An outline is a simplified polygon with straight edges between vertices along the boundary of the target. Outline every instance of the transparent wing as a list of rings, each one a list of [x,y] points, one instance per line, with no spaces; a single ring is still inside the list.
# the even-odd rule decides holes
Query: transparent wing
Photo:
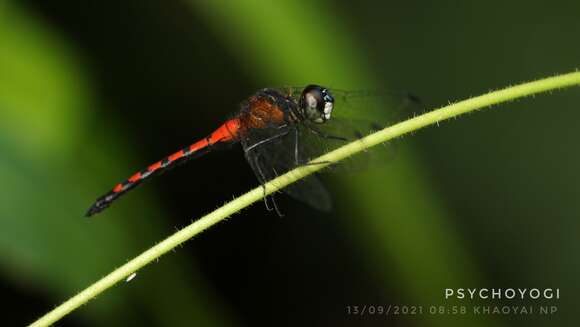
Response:
[[[323,124],[314,124],[306,122],[297,127],[299,135],[298,139],[301,156],[303,162],[309,162],[324,154],[353,141],[359,140],[364,135],[360,128],[365,123],[353,124],[353,121],[346,121],[337,119]],[[343,160],[339,163],[321,171],[322,173],[331,172],[350,172],[357,171],[368,168],[371,162],[375,161],[376,151],[368,151]],[[394,154],[394,147],[390,146],[384,146],[383,152],[390,155]]]
[[[300,147],[299,138],[298,126],[289,126],[284,128],[259,129],[250,131],[241,141],[245,154],[247,160],[254,172],[260,183],[263,184],[306,162],[301,154],[305,151]],[[313,175],[312,175],[282,189],[282,191],[294,198],[307,204],[316,209],[323,211],[329,211],[332,207],[332,202],[330,196],[320,181]]]

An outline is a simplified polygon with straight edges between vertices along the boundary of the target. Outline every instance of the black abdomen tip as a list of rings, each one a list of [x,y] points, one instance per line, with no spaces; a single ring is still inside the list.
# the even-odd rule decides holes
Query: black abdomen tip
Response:
[[[110,192],[110,193],[102,197],[97,199],[93,205],[89,208],[85,215],[85,217],[90,217],[102,211],[108,207],[114,199],[115,197],[115,193],[114,192]]]

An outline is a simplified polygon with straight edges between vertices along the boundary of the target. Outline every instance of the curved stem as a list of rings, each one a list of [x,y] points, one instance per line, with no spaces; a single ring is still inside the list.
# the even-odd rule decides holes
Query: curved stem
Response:
[[[60,305],[33,323],[31,326],[47,326],[52,324],[112,286],[125,279],[144,266],[210,227],[256,202],[262,200],[264,194],[268,195],[331,164],[337,162],[371,147],[427,126],[432,125],[468,112],[475,111],[496,104],[551,90],[568,87],[580,84],[580,72],[570,73],[513,86],[452,104],[440,108],[394,125],[355,141],[313,160],[324,164],[308,165],[297,168],[265,184],[265,193],[263,187],[258,187],[235,199],[177,232],[120,267]]]

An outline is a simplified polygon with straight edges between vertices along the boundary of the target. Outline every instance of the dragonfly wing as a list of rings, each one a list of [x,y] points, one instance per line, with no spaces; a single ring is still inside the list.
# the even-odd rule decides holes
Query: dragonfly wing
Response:
[[[318,157],[348,143],[357,141],[364,142],[360,139],[366,134],[362,131],[373,131],[372,125],[367,127],[368,122],[364,121],[356,122],[352,120],[347,121],[336,119],[323,124],[311,124],[305,123],[299,127],[299,131],[300,135],[299,139],[301,152],[304,162],[312,161]],[[339,163],[324,170],[321,172],[351,172],[363,170],[368,168],[376,162],[380,162],[394,157],[396,152],[396,147],[394,142],[389,142],[382,145],[343,160]]]
[[[254,172],[260,183],[263,184],[281,175],[306,162],[301,155],[302,150],[296,142],[299,138],[297,126],[290,126],[283,128],[259,129],[250,131],[241,141],[245,154],[246,159]],[[313,174],[282,189],[282,191],[294,198],[309,205],[314,208],[323,211],[330,211],[332,207],[332,203],[331,198],[327,191],[320,181]]]

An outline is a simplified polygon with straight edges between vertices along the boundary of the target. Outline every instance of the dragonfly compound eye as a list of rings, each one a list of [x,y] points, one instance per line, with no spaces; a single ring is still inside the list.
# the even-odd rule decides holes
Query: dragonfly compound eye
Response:
[[[334,99],[327,89],[317,85],[309,85],[304,89],[300,98],[300,109],[302,110],[305,117],[310,120],[317,123],[323,123],[331,118],[334,103]]]

